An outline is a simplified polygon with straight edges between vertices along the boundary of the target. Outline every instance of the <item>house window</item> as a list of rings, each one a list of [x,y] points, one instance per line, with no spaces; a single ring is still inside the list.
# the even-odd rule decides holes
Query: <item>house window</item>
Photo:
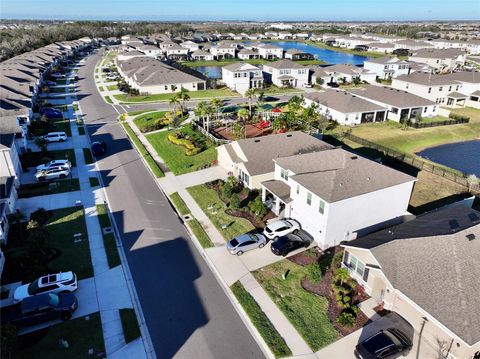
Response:
[[[324,214],[325,204],[325,202],[321,200],[320,199],[319,208],[319,212],[322,214]]]
[[[351,272],[355,272],[366,282],[368,279],[368,269],[365,268],[365,264],[350,253],[347,254],[349,255],[344,254],[344,264],[349,268],[350,268]]]
[[[288,181],[288,170],[281,169],[281,178],[282,178],[286,181]]]
[[[431,93],[432,88],[431,87],[428,89],[428,93]]]
[[[448,92],[449,90],[449,93],[452,89],[452,86],[449,86]]]
[[[297,185],[296,190],[296,194],[298,195],[300,191],[300,189],[299,185]]]
[[[397,114],[399,110],[397,109],[399,108],[392,107],[391,112],[395,114]]]
[[[439,88],[439,92],[440,92],[444,89],[443,88],[441,85]]]
[[[312,201],[312,194],[311,192],[307,192],[307,204],[310,205],[311,205]]]
[[[427,107],[424,107],[423,112],[426,113],[427,111]]]

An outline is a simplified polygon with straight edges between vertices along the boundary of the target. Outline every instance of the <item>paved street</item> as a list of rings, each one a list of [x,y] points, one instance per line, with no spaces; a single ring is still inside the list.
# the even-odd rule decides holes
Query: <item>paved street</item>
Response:
[[[131,146],[120,125],[116,120],[118,114],[114,107],[104,103],[95,86],[93,77],[94,67],[100,56],[95,54],[80,67],[78,96],[88,129],[94,140],[100,139],[107,143],[107,156],[99,161],[99,165],[112,212],[118,226],[128,262],[157,358],[260,358],[264,355],[242,321],[204,260],[189,239],[183,226],[135,150]],[[136,109],[131,106],[128,111]]]

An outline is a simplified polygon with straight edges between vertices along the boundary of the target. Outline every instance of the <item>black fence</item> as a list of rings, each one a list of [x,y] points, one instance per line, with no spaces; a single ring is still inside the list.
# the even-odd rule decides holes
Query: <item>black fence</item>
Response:
[[[414,167],[420,170],[424,170],[436,175],[443,177],[463,186],[473,192],[480,193],[480,184],[470,184],[467,178],[468,175],[460,171],[446,167],[437,165],[431,162],[424,160],[417,156],[406,154],[364,139],[347,132],[343,134],[344,138],[345,138],[362,145],[376,150],[383,153],[386,156],[405,163]]]
[[[407,126],[419,129],[417,128],[425,128],[441,126],[445,126],[452,125],[469,123],[470,118],[463,118],[459,119],[451,119],[442,121],[428,122],[420,122],[412,123],[410,122]]]

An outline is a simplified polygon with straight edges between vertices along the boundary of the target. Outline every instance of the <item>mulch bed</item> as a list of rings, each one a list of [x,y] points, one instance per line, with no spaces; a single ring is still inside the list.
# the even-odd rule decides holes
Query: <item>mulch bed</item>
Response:
[[[302,279],[301,284],[303,288],[311,293],[328,298],[328,305],[327,314],[332,324],[340,334],[341,336],[345,336],[361,328],[370,322],[369,318],[360,310],[357,315],[355,324],[352,327],[340,325],[336,320],[343,310],[337,303],[335,295],[331,288],[332,287],[334,272],[337,268],[328,268],[318,283],[312,283],[306,278]],[[326,254],[317,248],[318,249],[303,252],[288,258],[293,262],[299,265],[304,266],[321,261]],[[369,298],[360,286],[357,286],[351,302],[355,305]],[[341,250],[338,246],[333,252],[337,253]]]

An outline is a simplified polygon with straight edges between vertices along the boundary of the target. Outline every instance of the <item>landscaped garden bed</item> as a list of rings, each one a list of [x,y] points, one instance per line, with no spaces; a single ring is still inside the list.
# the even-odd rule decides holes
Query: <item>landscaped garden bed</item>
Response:
[[[133,121],[138,128],[142,133],[150,132],[152,131],[161,129],[168,125],[171,121],[171,117],[166,117],[167,111],[156,111],[153,112],[142,114],[134,119]]]
[[[97,215],[102,232],[103,241],[108,263],[110,268],[113,268],[121,264],[121,262],[117,247],[116,240],[113,231],[110,219],[107,212],[105,205],[101,204],[96,205]],[[110,228],[110,233],[104,233],[104,229]]]
[[[19,186],[18,191],[18,198],[26,198],[38,196],[45,195],[55,194],[80,190],[79,180],[76,178],[66,179],[58,180],[51,182],[46,182],[48,181],[33,183],[23,184]]]
[[[189,125],[178,130],[170,131],[162,131],[146,135],[147,139],[171,171],[176,175],[182,174],[209,167],[216,163],[217,154],[214,143],[208,139]],[[177,138],[176,143],[172,143],[169,139]],[[193,150],[194,148],[199,150]]]
[[[10,283],[20,281],[28,282],[46,273],[72,271],[76,273],[79,280],[93,276],[93,270],[91,262],[90,250],[84,215],[82,207],[70,207],[49,211],[40,209],[33,213],[28,222],[19,222],[18,213],[10,219],[11,225],[8,242],[4,252],[6,260],[2,276],[2,283]]]

